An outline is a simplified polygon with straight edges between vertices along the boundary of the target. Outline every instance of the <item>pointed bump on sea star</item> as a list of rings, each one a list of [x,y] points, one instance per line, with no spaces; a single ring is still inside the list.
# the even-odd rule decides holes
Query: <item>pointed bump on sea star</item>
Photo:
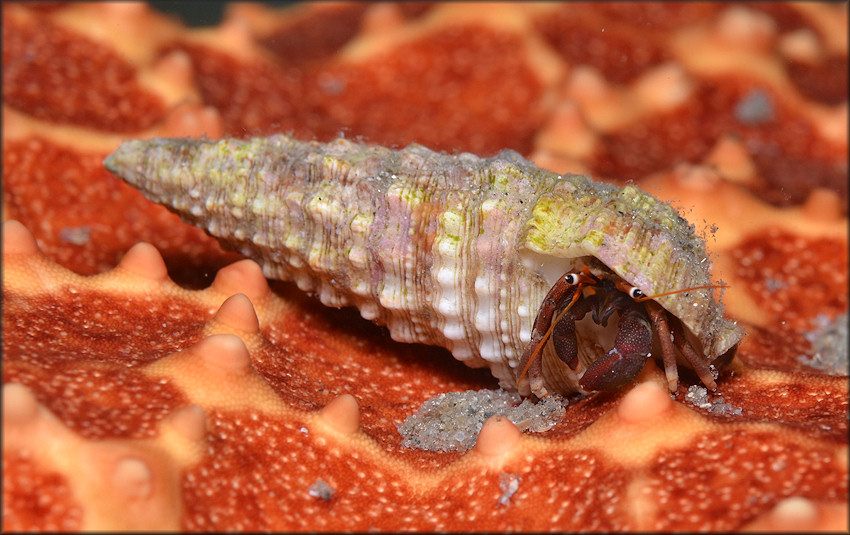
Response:
[[[837,223],[841,222],[843,217],[842,208],[842,200],[835,191],[824,188],[816,188],[809,194],[801,208],[806,218],[815,221],[821,221],[831,223]],[[846,124],[846,114],[845,116],[845,126]]]
[[[25,386],[19,383],[8,383],[3,386],[3,412],[4,426],[9,423],[25,424],[34,420],[38,415],[38,403],[32,392]]]
[[[249,351],[243,340],[238,336],[230,334],[217,334],[205,338],[192,348],[192,352],[200,357],[200,361],[210,372],[219,373],[223,376],[240,375],[247,373],[252,369]]]
[[[39,252],[38,246],[33,235],[23,224],[16,220],[10,220],[3,223],[3,256],[10,255],[33,255]]]
[[[649,381],[638,384],[627,393],[617,407],[617,416],[624,421],[634,425],[657,419],[671,410],[673,403],[668,393],[657,383],[653,381]]]
[[[254,48],[252,36],[249,27],[242,20],[236,19],[225,19],[219,27],[217,41],[227,49],[240,50],[250,50]]]
[[[51,473],[61,474],[68,482],[72,499],[88,504],[83,520],[83,529],[110,529],[158,526],[162,529],[175,529],[181,508],[179,496],[179,467],[183,465],[163,445],[160,438],[144,440],[111,440],[97,441],[87,440],[72,430],[52,412],[36,401],[32,392],[24,386],[12,384],[4,387],[4,451],[21,453]],[[6,402],[11,406],[11,418],[7,418]],[[86,470],[77,470],[83,465]]]
[[[673,403],[662,384],[658,367],[651,363],[644,370],[639,378],[652,377],[633,388],[622,398],[614,409],[603,414],[580,435],[575,438],[575,444],[603,451],[613,459],[626,466],[636,466],[646,462],[664,449],[682,447],[700,433],[708,431],[715,425],[712,421],[680,404]],[[630,444],[626,449],[622,444]]]
[[[246,259],[231,264],[219,270],[210,288],[215,291],[229,295],[236,293],[243,293],[255,304],[270,294],[270,289],[267,281],[263,274],[260,266],[252,260]]]
[[[132,457],[128,457],[119,460],[116,464],[114,470],[111,475],[113,487],[116,491],[122,493],[128,500],[135,501],[146,499],[152,494],[153,488],[153,474],[149,465],[141,459]]]
[[[476,444],[473,450],[485,457],[491,462],[495,462],[513,451],[522,438],[522,434],[516,426],[509,419],[499,415],[494,415],[487,419],[480,430]]]
[[[279,413],[283,406],[279,397],[253,366],[248,348],[240,337],[232,334],[215,334],[186,349],[166,356],[144,367],[144,371],[152,376],[166,378],[180,388],[192,402],[205,408],[216,407],[231,410],[249,409]]]
[[[194,466],[203,459],[206,445],[205,439],[209,432],[207,421],[207,413],[203,408],[197,405],[189,405],[177,409],[172,412],[159,423],[159,434],[156,440],[168,454],[171,460],[179,466]]]
[[[181,436],[190,441],[196,442],[200,441],[206,436],[207,430],[205,410],[197,405],[190,405],[176,410],[167,417],[163,422],[163,427],[167,427],[172,429]]]
[[[846,504],[838,504],[815,500],[799,496],[792,496],[783,499],[774,505],[771,509],[743,527],[742,532],[771,532],[776,531],[801,533],[819,531],[837,531],[842,524],[846,532],[848,511]]]
[[[150,77],[151,81],[156,81],[160,87],[165,86],[178,96],[188,88],[192,87],[194,83],[194,70],[190,56],[184,50],[174,50],[167,53],[160,58],[156,60],[149,70],[144,73],[146,76]],[[171,105],[171,99],[167,99]]]
[[[224,129],[221,114],[214,108],[186,102],[180,102],[168,114],[158,128],[157,137],[193,137],[197,138],[204,137],[215,139],[224,135]]]
[[[4,414],[3,429],[3,451],[21,449],[27,450],[33,447],[43,447],[39,440],[57,433],[61,435],[68,430],[56,417],[39,402],[32,390],[23,384],[15,383],[4,385],[3,392]]]
[[[791,497],[783,500],[776,505],[771,512],[772,519],[776,525],[788,530],[803,530],[813,527],[817,523],[819,514],[815,505],[808,499],[801,497]]]
[[[121,260],[117,268],[125,272],[153,282],[161,282],[170,281],[165,263],[159,251],[151,244],[142,242],[137,244],[130,248]]]
[[[255,334],[259,333],[259,321],[256,312],[250,299],[244,293],[237,293],[226,299],[216,313],[209,325],[214,326],[220,326],[232,328],[247,334]]]
[[[359,406],[355,398],[349,394],[343,394],[336,397],[332,400],[323,408],[319,411],[318,418],[323,424],[337,432],[343,434],[351,434],[356,432],[360,426],[360,411]]]

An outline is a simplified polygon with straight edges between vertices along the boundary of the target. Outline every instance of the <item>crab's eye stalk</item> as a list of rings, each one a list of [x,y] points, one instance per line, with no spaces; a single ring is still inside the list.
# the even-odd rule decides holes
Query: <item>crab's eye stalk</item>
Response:
[[[573,273],[569,273],[565,275],[564,276],[564,281],[568,284],[573,286],[578,284],[580,280],[580,278],[577,274]]]
[[[637,301],[642,301],[646,299],[645,294],[638,288],[627,283],[622,281],[615,282],[615,287],[620,291],[627,294],[631,298]]]

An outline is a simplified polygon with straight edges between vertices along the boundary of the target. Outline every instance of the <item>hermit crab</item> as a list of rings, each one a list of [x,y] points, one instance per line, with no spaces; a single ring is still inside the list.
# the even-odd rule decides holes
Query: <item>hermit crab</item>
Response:
[[[503,151],[491,158],[435,152],[414,143],[399,151],[340,138],[328,143],[301,141],[283,134],[264,138],[211,140],[159,139],[127,141],[104,161],[107,169],[219,240],[223,245],[258,261],[268,278],[291,280],[329,306],[356,306],[364,318],[386,325],[394,340],[440,345],[471,367],[488,366],[503,388],[537,396],[619,388],[633,379],[650,356],[661,360],[671,391],[678,387],[678,364],[694,370],[701,381],[713,389],[716,369],[729,362],[742,336],[742,328],[724,318],[722,304],[716,300],[704,242],[674,208],[631,185],[619,188],[578,175],[562,175],[538,168],[513,151]],[[616,312],[618,322],[607,321]]]
[[[683,356],[705,385],[714,390],[717,367],[725,367],[734,356],[737,346],[733,346],[711,364],[694,347],[688,339],[680,322],[669,316],[662,307],[651,299],[698,289],[718,287],[713,285],[694,287],[655,296],[647,296],[639,289],[608,273],[596,276],[585,265],[583,271],[565,274],[557,280],[544,299],[534,323],[531,342],[527,345],[520,363],[520,379],[528,371],[533,392],[542,392],[540,352],[552,334],[552,346],[559,359],[577,373],[579,365],[579,348],[575,322],[590,312],[593,323],[606,328],[609,317],[616,312],[619,317],[618,329],[611,349],[601,356],[596,354],[583,371],[577,383],[586,391],[618,389],[633,380],[642,369],[648,357],[652,356],[653,333],[656,335],[670,390],[675,391],[677,386],[676,351]],[[557,308],[560,312],[552,319]]]

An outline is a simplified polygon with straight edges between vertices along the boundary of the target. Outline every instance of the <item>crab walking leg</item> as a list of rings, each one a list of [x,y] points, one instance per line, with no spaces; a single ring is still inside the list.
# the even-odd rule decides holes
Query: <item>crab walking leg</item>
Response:
[[[577,371],[579,363],[578,356],[578,343],[575,328],[575,322],[583,318],[590,310],[589,300],[585,299],[580,299],[575,304],[556,324],[552,332],[552,344],[559,359],[569,366],[573,371]]]
[[[673,334],[667,320],[667,313],[661,306],[653,301],[646,301],[645,305],[653,326],[655,328],[661,346],[662,360],[664,364],[665,374],[668,384],[668,388],[671,392],[675,392],[678,388],[678,370],[676,362],[676,354],[673,342]]]
[[[687,339],[680,323],[675,320],[671,321],[673,328],[673,343],[680,351],[688,362],[692,365],[694,370],[706,387],[713,391],[717,388],[714,374],[705,359],[695,350]]]
[[[565,276],[559,278],[546,295],[533,324],[531,341],[527,344],[518,367],[519,371],[518,380],[526,373],[528,374],[531,392],[540,398],[544,397],[549,394],[544,385],[542,374],[542,348],[551,329],[552,318],[556,309],[567,299],[572,305],[577,296],[577,292],[581,291],[581,284],[577,285]]]

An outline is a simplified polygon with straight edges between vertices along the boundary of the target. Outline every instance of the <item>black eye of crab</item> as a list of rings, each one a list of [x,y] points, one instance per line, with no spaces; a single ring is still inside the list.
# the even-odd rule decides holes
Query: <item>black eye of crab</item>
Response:
[[[644,297],[644,294],[639,288],[635,287],[631,287],[628,291],[628,295],[633,299],[638,299]]]
[[[575,285],[578,284],[579,280],[578,274],[570,273],[565,275],[564,276],[564,280],[567,284],[571,285]]]

